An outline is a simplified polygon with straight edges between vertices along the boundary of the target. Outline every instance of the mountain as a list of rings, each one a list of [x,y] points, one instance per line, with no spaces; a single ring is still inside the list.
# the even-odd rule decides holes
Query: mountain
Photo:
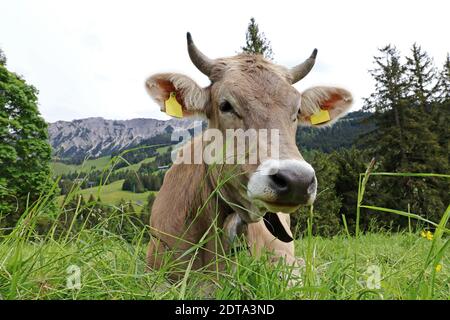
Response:
[[[167,133],[184,129],[191,130],[194,126],[196,120],[188,119],[181,119],[161,120],[140,118],[128,120],[108,120],[96,117],[70,121],[60,121],[49,124],[49,135],[55,158],[71,162],[80,162],[87,156],[94,158],[118,153],[124,150],[139,146],[158,143],[159,136],[164,136],[165,140],[169,139]],[[358,111],[350,113],[331,127],[327,127],[322,129],[301,127],[297,132],[297,143],[301,150],[319,150],[327,153],[340,148],[348,148],[355,144],[358,137],[374,129],[374,125],[367,121],[370,113]]]
[[[108,120],[98,117],[89,118],[70,121],[58,121],[54,123],[50,123],[48,129],[50,141],[55,157],[61,159],[66,159],[83,158],[89,155],[94,158],[108,155],[134,147],[144,142],[149,139],[167,132],[171,130],[177,131],[183,129],[191,129],[194,125],[194,120],[188,119],[173,119],[165,121],[161,120],[140,118],[128,120]]]

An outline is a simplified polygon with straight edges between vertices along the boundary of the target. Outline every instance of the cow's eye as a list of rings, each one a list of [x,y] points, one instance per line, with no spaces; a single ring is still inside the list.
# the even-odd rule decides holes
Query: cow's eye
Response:
[[[221,102],[219,106],[219,110],[222,112],[226,113],[230,112],[234,112],[234,108],[233,107],[229,102],[225,100],[226,101]]]

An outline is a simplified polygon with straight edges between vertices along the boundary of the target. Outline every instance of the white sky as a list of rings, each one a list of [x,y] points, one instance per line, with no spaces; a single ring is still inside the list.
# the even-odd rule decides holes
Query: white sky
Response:
[[[290,67],[304,60],[316,46],[319,50],[316,66],[306,78],[295,86],[300,90],[318,84],[339,85],[351,90],[357,100],[353,109],[360,109],[363,100],[372,90],[373,84],[368,72],[378,48],[389,43],[395,44],[405,56],[413,42],[417,42],[433,56],[438,67],[442,66],[446,54],[450,49],[449,24],[450,0],[407,1],[395,0],[359,1],[284,1],[280,0],[262,1],[224,0],[220,1],[84,1],[0,0],[0,46],[7,55],[9,69],[22,75],[39,89],[40,110],[47,121],[68,120],[99,116],[109,119],[129,119],[139,117],[166,119],[144,90],[143,84],[146,77],[157,72],[178,72],[187,74],[204,86],[208,85],[208,79],[195,69],[188,58],[185,36],[186,31],[190,31],[198,47],[211,58],[234,55],[245,42],[245,33],[250,17],[254,16],[261,29],[271,42],[277,63]]]

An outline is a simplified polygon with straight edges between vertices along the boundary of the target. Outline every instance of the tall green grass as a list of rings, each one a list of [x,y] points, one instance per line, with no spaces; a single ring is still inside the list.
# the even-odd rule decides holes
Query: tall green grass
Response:
[[[242,250],[233,255],[219,250],[215,260],[203,270],[193,270],[193,260],[204,249],[203,244],[210,240],[215,241],[220,249],[219,236],[221,231],[215,220],[198,244],[194,244],[182,257],[191,257],[183,264],[170,258],[171,253],[167,253],[167,261],[160,270],[146,272],[146,257],[148,227],[117,208],[111,214],[94,227],[81,226],[75,233],[72,222],[69,228],[61,232],[58,228],[58,218],[65,212],[64,202],[56,212],[51,211],[51,199],[47,193],[34,203],[30,204],[12,231],[0,238],[0,294],[2,299],[199,299],[206,298],[229,299],[450,299],[450,263],[448,230],[446,226],[450,215],[450,206],[443,214],[441,221],[421,221],[434,225],[436,229],[432,241],[420,236],[420,230],[396,233],[375,230],[364,234],[360,232],[353,238],[345,227],[341,234],[329,239],[313,236],[314,211],[311,207],[306,236],[296,241],[296,254],[306,260],[299,276],[294,275],[290,267],[280,262],[273,265],[271,253],[266,253],[257,259]],[[197,210],[197,216],[202,214],[208,204],[214,204],[223,196],[219,190],[226,182],[237,177],[240,173],[236,171],[220,172],[220,168],[212,166],[210,170],[219,170],[218,185],[202,207]],[[73,275],[71,265],[80,269],[81,289],[71,288],[68,284]],[[357,207],[360,215],[360,208],[369,208],[362,203],[369,175],[362,177]],[[45,234],[39,233],[39,220],[49,214],[54,222]],[[178,266],[183,274],[178,280],[167,280],[167,273]],[[412,219],[422,219],[411,213],[389,209],[386,214],[403,214]],[[75,197],[79,191],[75,187],[67,198]],[[378,286],[369,285],[379,276]],[[117,227],[121,232],[110,231],[112,225]],[[81,208],[75,208],[75,217]],[[105,180],[108,173],[105,169]]]

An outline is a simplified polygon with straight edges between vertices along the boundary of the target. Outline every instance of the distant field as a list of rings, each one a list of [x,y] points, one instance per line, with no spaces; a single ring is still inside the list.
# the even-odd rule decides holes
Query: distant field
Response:
[[[136,210],[145,204],[149,195],[153,191],[149,191],[144,193],[135,193],[121,190],[124,180],[119,180],[104,186],[99,187],[95,187],[82,190],[81,189],[78,193],[82,195],[85,200],[89,198],[91,194],[97,198],[99,195],[102,202],[108,204],[113,205],[117,205],[120,201],[122,199],[126,201],[131,201],[136,206]],[[61,203],[64,197],[65,196],[59,196],[59,202]]]
[[[141,211],[142,206],[146,204],[147,199],[151,191],[148,191],[144,193],[135,193],[121,190],[124,180],[119,180],[110,184],[99,187],[98,186],[81,190],[78,193],[82,195],[85,200],[89,198],[91,194],[96,198],[100,197],[102,203],[113,205],[117,205],[121,199],[132,202],[135,206],[137,211]],[[59,162],[52,162],[52,168],[54,175],[67,174],[71,172],[88,172],[92,170],[102,170],[112,165],[111,159],[110,155],[96,159],[88,160],[84,163],[80,165],[72,165]],[[126,170],[137,171],[141,164],[147,163],[155,161],[155,157],[151,157],[129,166],[120,168],[116,171],[122,171]],[[169,147],[167,146],[155,149],[160,154],[166,153]],[[60,196],[58,199],[59,203],[62,203],[64,196]]]
[[[156,156],[155,157],[151,157],[143,160],[135,164],[125,167],[123,167],[117,170],[118,172],[126,170],[137,171],[141,165],[141,164],[153,162],[155,160]],[[169,147],[170,146],[164,146],[166,147],[161,147],[156,149],[157,153],[160,154],[166,153]]]
[[[52,161],[51,166],[54,175],[58,175],[67,174],[71,172],[88,172],[94,170],[101,170],[106,167],[111,165],[111,156],[105,156],[95,159],[91,159],[86,161],[82,164],[78,165],[68,164],[56,161]],[[133,164],[129,166],[118,169],[117,171],[132,170],[137,171],[141,164],[151,162],[155,160],[155,157],[151,157],[138,162],[140,163]],[[160,155],[168,151],[169,146],[166,146],[155,149]]]
[[[68,173],[77,171],[80,172],[87,172],[91,171],[95,169],[100,170],[110,164],[111,158],[110,156],[102,157],[85,161],[84,163],[79,165],[67,164],[60,162],[52,161],[51,165],[54,175],[68,174]]]

